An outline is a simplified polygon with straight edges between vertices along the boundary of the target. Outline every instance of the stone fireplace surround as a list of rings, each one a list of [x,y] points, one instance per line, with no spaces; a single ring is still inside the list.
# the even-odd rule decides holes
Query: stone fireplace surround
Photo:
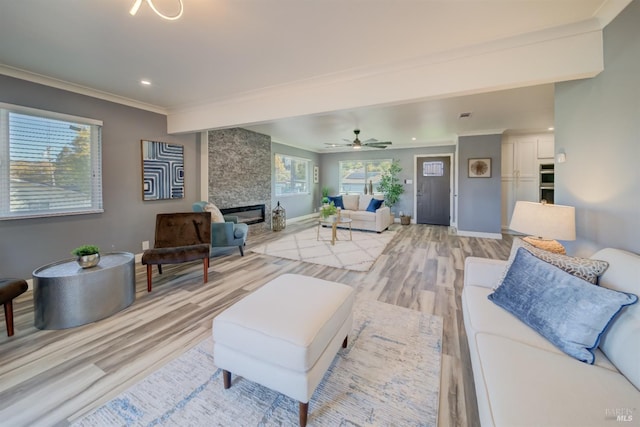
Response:
[[[271,229],[271,137],[240,128],[208,131],[208,194],[209,200],[222,210],[247,206],[264,205],[265,211],[265,221],[249,225],[250,233],[261,232]]]

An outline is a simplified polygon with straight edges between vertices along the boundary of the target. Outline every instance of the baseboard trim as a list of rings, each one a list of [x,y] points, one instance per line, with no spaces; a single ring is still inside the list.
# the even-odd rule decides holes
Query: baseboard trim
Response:
[[[457,230],[457,235],[466,237],[470,237],[489,238],[501,240],[502,238],[502,234],[498,233],[493,233],[477,232],[471,231]]]
[[[309,219],[317,218],[319,217],[319,213],[315,212],[317,213],[313,213],[305,215],[292,218],[288,218],[286,221],[287,224],[292,223],[293,223]]]

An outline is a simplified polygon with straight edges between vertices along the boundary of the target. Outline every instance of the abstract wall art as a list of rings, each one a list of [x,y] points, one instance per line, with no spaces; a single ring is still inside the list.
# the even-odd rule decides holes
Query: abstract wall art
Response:
[[[142,163],[143,185],[143,201],[170,199],[179,199],[184,197],[184,147],[181,145],[172,144],[154,141],[142,140]]]

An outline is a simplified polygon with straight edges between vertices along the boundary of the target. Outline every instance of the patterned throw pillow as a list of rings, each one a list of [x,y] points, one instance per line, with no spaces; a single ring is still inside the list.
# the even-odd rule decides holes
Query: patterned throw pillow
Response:
[[[213,223],[223,223],[226,221],[225,220],[222,213],[221,212],[215,205],[211,203],[207,203],[204,208],[205,213],[206,212],[210,212],[211,214],[211,219]]]
[[[540,259],[592,284],[597,285],[599,277],[605,272],[609,265],[606,261],[587,258],[573,257],[565,255],[557,254],[537,248],[531,245],[519,238],[514,238],[509,258],[507,264],[503,273],[497,282],[496,287],[502,283],[506,274],[512,263],[518,248],[522,247],[535,256]]]

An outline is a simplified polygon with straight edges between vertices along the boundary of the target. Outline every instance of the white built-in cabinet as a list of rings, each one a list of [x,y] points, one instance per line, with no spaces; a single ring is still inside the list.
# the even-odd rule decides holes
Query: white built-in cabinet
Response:
[[[503,138],[502,146],[501,169],[502,197],[502,228],[506,230],[508,228],[516,201],[539,201],[539,183],[540,163],[553,163],[554,151],[554,139],[552,134],[528,134],[526,135],[508,135]]]

